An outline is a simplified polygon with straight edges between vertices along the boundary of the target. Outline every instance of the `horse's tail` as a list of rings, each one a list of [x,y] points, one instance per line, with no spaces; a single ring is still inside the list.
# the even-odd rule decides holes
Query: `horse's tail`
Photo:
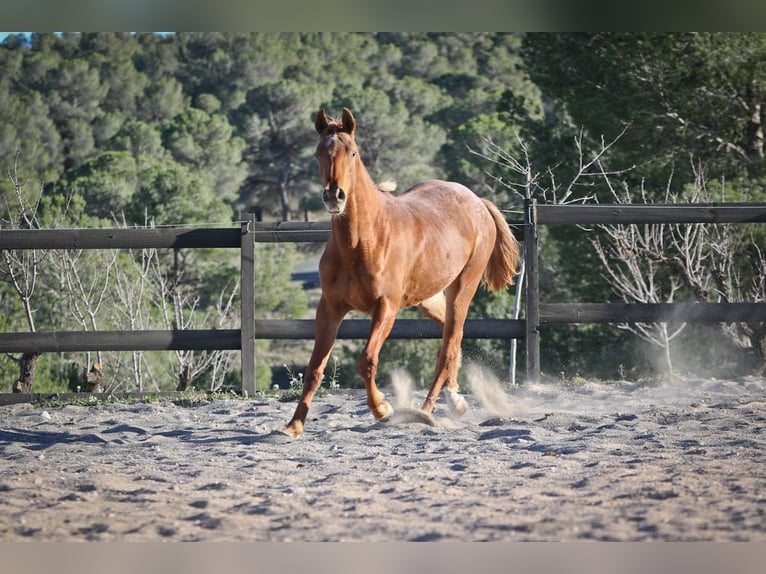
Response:
[[[494,204],[487,199],[481,198],[494,220],[497,231],[496,241],[489,261],[484,273],[483,282],[491,292],[496,292],[505,288],[513,282],[513,278],[520,261],[519,244],[509,227],[504,217]]]

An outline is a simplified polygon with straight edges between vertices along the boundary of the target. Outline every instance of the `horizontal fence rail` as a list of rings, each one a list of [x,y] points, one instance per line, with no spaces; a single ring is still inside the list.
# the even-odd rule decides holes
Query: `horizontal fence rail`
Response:
[[[625,205],[536,205],[536,224],[547,225],[644,224],[688,224],[711,223],[766,223],[766,203],[738,204],[723,204]]]
[[[664,322],[723,323],[735,322],[750,323],[766,321],[766,303],[724,303],[685,302],[652,304],[630,303],[590,303],[540,304],[540,323],[641,323]]]
[[[197,229],[171,228],[136,228],[132,229],[62,229],[28,230],[0,230],[0,249],[103,249],[186,248],[240,248],[242,231],[238,228],[222,229],[201,228]]]
[[[329,238],[331,226],[331,221],[304,222],[255,222],[250,226],[255,243],[263,242],[267,243],[280,242],[324,242]]]
[[[0,333],[0,352],[72,352],[95,351],[158,351],[181,350],[239,350],[241,346],[241,329],[222,329],[220,330],[155,330],[133,331],[53,331],[14,333]]]
[[[127,351],[210,350],[240,350],[241,329],[220,329],[215,330],[178,330],[174,331],[156,330],[134,331],[56,331],[9,333],[0,333],[0,352],[10,353],[29,352]],[[314,339],[314,320],[259,320],[255,319],[255,339],[275,340]],[[472,319],[465,323],[464,338],[485,339],[507,339],[524,337],[524,321],[496,319]],[[389,339],[438,339],[442,337],[442,328],[430,320],[409,319],[396,321]],[[348,319],[341,324],[337,339],[367,339],[372,323],[366,319]]]
[[[464,338],[473,339],[498,339],[525,338],[524,321],[518,320],[490,319],[470,319],[465,322]],[[315,321],[311,320],[255,320],[256,339],[313,339]],[[393,339],[439,339],[443,336],[441,327],[431,320],[420,319],[397,319],[388,338]],[[370,334],[371,322],[367,319],[346,319],[341,323],[337,339],[366,339]]]
[[[251,226],[255,242],[273,243],[282,242],[325,242],[329,238],[331,227],[331,221],[299,222],[254,222]],[[509,226],[518,240],[524,239],[522,222],[509,222]]]

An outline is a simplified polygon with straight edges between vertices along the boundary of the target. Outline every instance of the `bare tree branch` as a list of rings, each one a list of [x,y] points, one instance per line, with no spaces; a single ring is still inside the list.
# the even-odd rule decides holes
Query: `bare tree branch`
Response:
[[[602,136],[600,148],[586,156],[582,132],[574,138],[574,146],[577,151],[578,169],[566,187],[557,183],[552,168],[548,168],[544,171],[546,182],[542,172],[534,169],[528,153],[528,148],[517,132],[516,137],[521,157],[517,157],[497,144],[490,138],[483,138],[484,152],[470,147],[467,151],[522,177],[520,181],[507,181],[501,177],[486,173],[500,184],[526,199],[537,198],[548,203],[559,204],[584,203],[597,200],[594,188],[597,183],[590,178],[607,179],[622,175],[633,168],[609,172],[603,167],[603,160],[605,155],[622,137],[630,126],[626,126],[614,139],[608,142]],[[576,193],[580,189],[587,189],[586,193]]]

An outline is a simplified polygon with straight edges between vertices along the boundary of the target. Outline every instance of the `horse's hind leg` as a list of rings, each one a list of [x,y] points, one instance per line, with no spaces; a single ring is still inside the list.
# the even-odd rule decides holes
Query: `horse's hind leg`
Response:
[[[447,304],[446,297],[444,292],[440,292],[435,295],[421,302],[417,307],[425,316],[437,322],[444,329],[446,315],[446,308]],[[458,355],[455,370],[455,374],[459,370],[461,363],[461,350],[458,345]],[[452,409],[452,404],[449,393],[447,397],[450,402],[450,407],[453,412],[457,409]],[[459,414],[463,414],[466,408],[463,408]],[[440,361],[437,357],[437,366]],[[454,377],[450,377],[450,381]],[[450,390],[449,385],[447,390]]]
[[[467,265],[462,274],[448,287],[446,295],[446,311],[444,319],[444,329],[442,342],[438,356],[434,380],[422,407],[423,412],[430,413],[433,409],[439,394],[446,382],[445,397],[451,412],[456,416],[464,414],[467,409],[467,403],[458,390],[458,372],[461,360],[461,346],[465,321],[469,305],[478,287],[482,269],[476,270]]]

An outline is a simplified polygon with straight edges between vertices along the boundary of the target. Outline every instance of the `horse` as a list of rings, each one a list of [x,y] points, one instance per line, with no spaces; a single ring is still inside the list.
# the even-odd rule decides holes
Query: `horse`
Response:
[[[459,183],[431,180],[416,185],[399,195],[384,192],[376,185],[363,163],[355,139],[356,121],[350,109],[344,108],[340,119],[330,119],[322,109],[315,117],[315,128],[319,136],[316,154],[323,191],[321,200],[331,216],[331,231],[319,264],[321,295],[316,311],[314,346],[308,364],[301,396],[292,418],[282,432],[297,439],[302,433],[313,397],[319,387],[341,323],[347,313],[353,309],[371,316],[370,332],[357,366],[365,384],[368,406],[376,419],[387,421],[394,411],[375,384],[380,351],[391,330],[400,308],[414,306],[442,327],[443,336],[437,358],[433,382],[421,408],[422,413],[430,416],[443,386],[447,405],[454,416],[461,416],[467,409],[465,398],[459,393],[457,376],[460,360],[460,349],[468,307],[480,284],[495,293],[511,284],[519,261],[519,246],[498,208]]]

